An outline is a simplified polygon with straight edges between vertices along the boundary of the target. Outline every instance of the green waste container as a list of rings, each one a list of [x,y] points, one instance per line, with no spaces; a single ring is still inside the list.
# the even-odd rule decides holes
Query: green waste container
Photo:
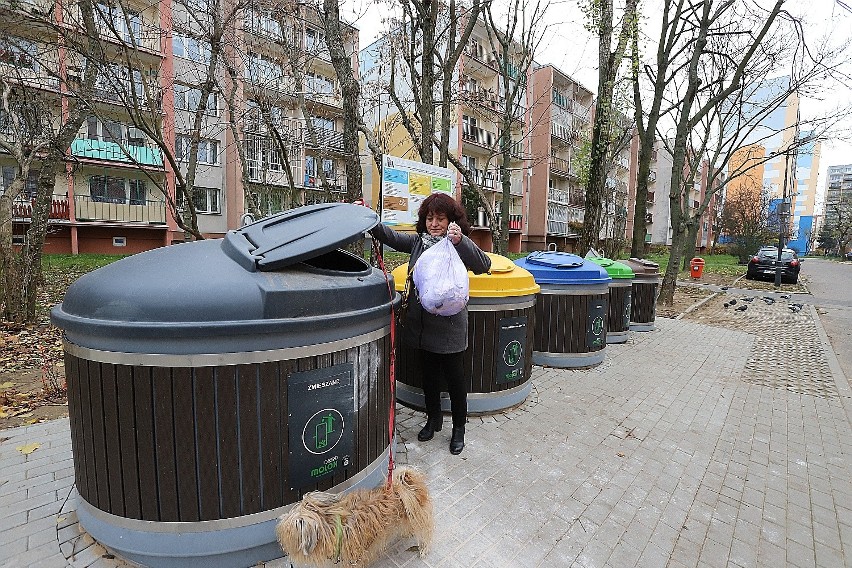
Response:
[[[625,343],[628,339],[632,299],[632,285],[634,277],[634,273],[630,266],[599,255],[596,251],[592,250],[584,257],[604,268],[612,280],[609,284],[609,300],[606,342],[610,344]]]
[[[640,332],[654,331],[655,327],[656,297],[661,278],[659,271],[659,264],[646,259],[632,258],[620,261],[627,265],[634,271],[634,278],[632,286],[632,301],[630,323],[630,330]]]
[[[505,257],[491,253],[486,253],[492,261],[489,273],[476,275],[469,272],[470,292],[468,326],[468,346],[464,354],[465,375],[468,380],[468,413],[485,413],[501,411],[523,402],[530,392],[532,384],[530,380],[536,295],[541,290],[531,274]],[[397,359],[396,363],[397,379],[396,398],[402,403],[418,408],[425,408],[420,362],[417,358],[418,351],[399,340],[396,349]],[[392,271],[397,291],[403,291],[408,269],[407,263]],[[441,392],[442,411],[450,412],[450,402],[447,392]]]

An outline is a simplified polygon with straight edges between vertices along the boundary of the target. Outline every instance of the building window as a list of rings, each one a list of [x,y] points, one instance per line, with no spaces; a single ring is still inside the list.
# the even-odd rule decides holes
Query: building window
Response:
[[[332,131],[335,130],[335,125],[334,120],[320,117],[312,117],[312,123],[315,128],[321,128]]]
[[[209,42],[195,38],[184,32],[175,30],[173,33],[173,54],[177,57],[185,58],[200,63],[209,63],[211,55],[211,47]]]
[[[125,178],[109,176],[92,176],[89,181],[90,196],[93,201],[97,202],[118,203],[122,204],[126,202]]]
[[[130,205],[146,205],[147,201],[147,195],[146,184],[144,180],[129,179],[130,199]]]
[[[138,12],[132,11],[124,11],[119,5],[111,6],[102,2],[97,2],[94,7],[96,24],[105,29],[107,33],[105,35],[111,39],[117,39],[125,43],[131,44],[139,41],[141,34],[141,18]]]
[[[22,191],[20,197],[24,199],[32,199],[36,197],[38,185],[38,179],[39,171],[30,169],[24,190]],[[11,186],[16,176],[17,166],[2,166],[2,179],[0,179],[0,195],[4,194]]]
[[[26,68],[38,73],[39,68],[37,47],[34,43],[20,38],[12,37],[8,37],[0,42],[0,64],[6,64],[15,68],[21,69]]]
[[[220,189],[214,188],[194,187],[192,192],[193,198],[193,204],[197,213],[204,214],[220,214]]]
[[[305,33],[305,48],[308,53],[315,53],[325,51],[327,47],[324,34],[317,30],[310,28],[306,28]]]
[[[195,88],[179,84],[175,84],[174,88],[175,98],[175,108],[188,111],[194,112],[198,109],[200,102],[202,93],[200,89]],[[206,107],[206,113],[217,117],[219,113],[218,97],[216,92],[211,92],[208,96]]]
[[[219,141],[211,139],[201,139],[198,144],[197,159],[197,164],[214,165],[219,165]],[[175,153],[178,161],[183,162],[187,161],[188,152],[191,146],[191,136],[185,135],[176,135]]]

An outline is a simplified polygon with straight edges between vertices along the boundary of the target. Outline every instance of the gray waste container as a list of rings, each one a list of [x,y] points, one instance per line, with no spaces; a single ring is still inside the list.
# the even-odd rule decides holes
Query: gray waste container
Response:
[[[75,479],[81,499],[76,509],[82,526],[98,541],[130,560],[149,566],[249,566],[283,555],[273,534],[277,518],[308,491],[379,485],[385,476],[391,443],[388,432],[391,297],[383,274],[339,247],[358,239],[380,220],[368,207],[327,203],[288,211],[228,233],[225,238],[175,245],[132,256],[83,276],[70,287],[63,303],[52,311],[53,322],[65,331],[65,354]]]
[[[634,278],[632,286],[632,301],[630,323],[630,330],[640,332],[654,331],[655,327],[656,299],[661,279],[659,271],[659,264],[649,260],[636,258],[621,261],[634,271]]]

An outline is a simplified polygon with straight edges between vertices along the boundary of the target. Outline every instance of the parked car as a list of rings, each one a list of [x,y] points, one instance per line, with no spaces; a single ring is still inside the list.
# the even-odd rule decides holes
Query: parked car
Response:
[[[774,280],[778,263],[778,251],[777,247],[762,247],[751,259],[747,267],[746,279],[761,279]],[[782,250],[780,262],[781,266],[781,279],[783,283],[797,284],[801,263],[796,252],[792,249],[784,248]]]
[[[852,261],[852,251],[848,252],[845,255],[846,260]]]

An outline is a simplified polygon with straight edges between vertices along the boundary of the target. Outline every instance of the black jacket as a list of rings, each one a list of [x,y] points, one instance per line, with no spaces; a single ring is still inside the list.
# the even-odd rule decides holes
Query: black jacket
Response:
[[[413,347],[436,353],[454,353],[464,351],[468,344],[468,311],[466,306],[461,312],[452,316],[440,316],[429,313],[421,306],[417,293],[412,293],[402,326],[403,330],[402,335],[404,341]],[[409,270],[415,265],[420,256],[425,250],[420,236],[414,233],[401,233],[380,224],[370,231],[371,235],[379,241],[398,251],[410,253]],[[490,258],[467,237],[463,236],[456,249],[465,266],[476,275],[487,272],[491,265]]]

